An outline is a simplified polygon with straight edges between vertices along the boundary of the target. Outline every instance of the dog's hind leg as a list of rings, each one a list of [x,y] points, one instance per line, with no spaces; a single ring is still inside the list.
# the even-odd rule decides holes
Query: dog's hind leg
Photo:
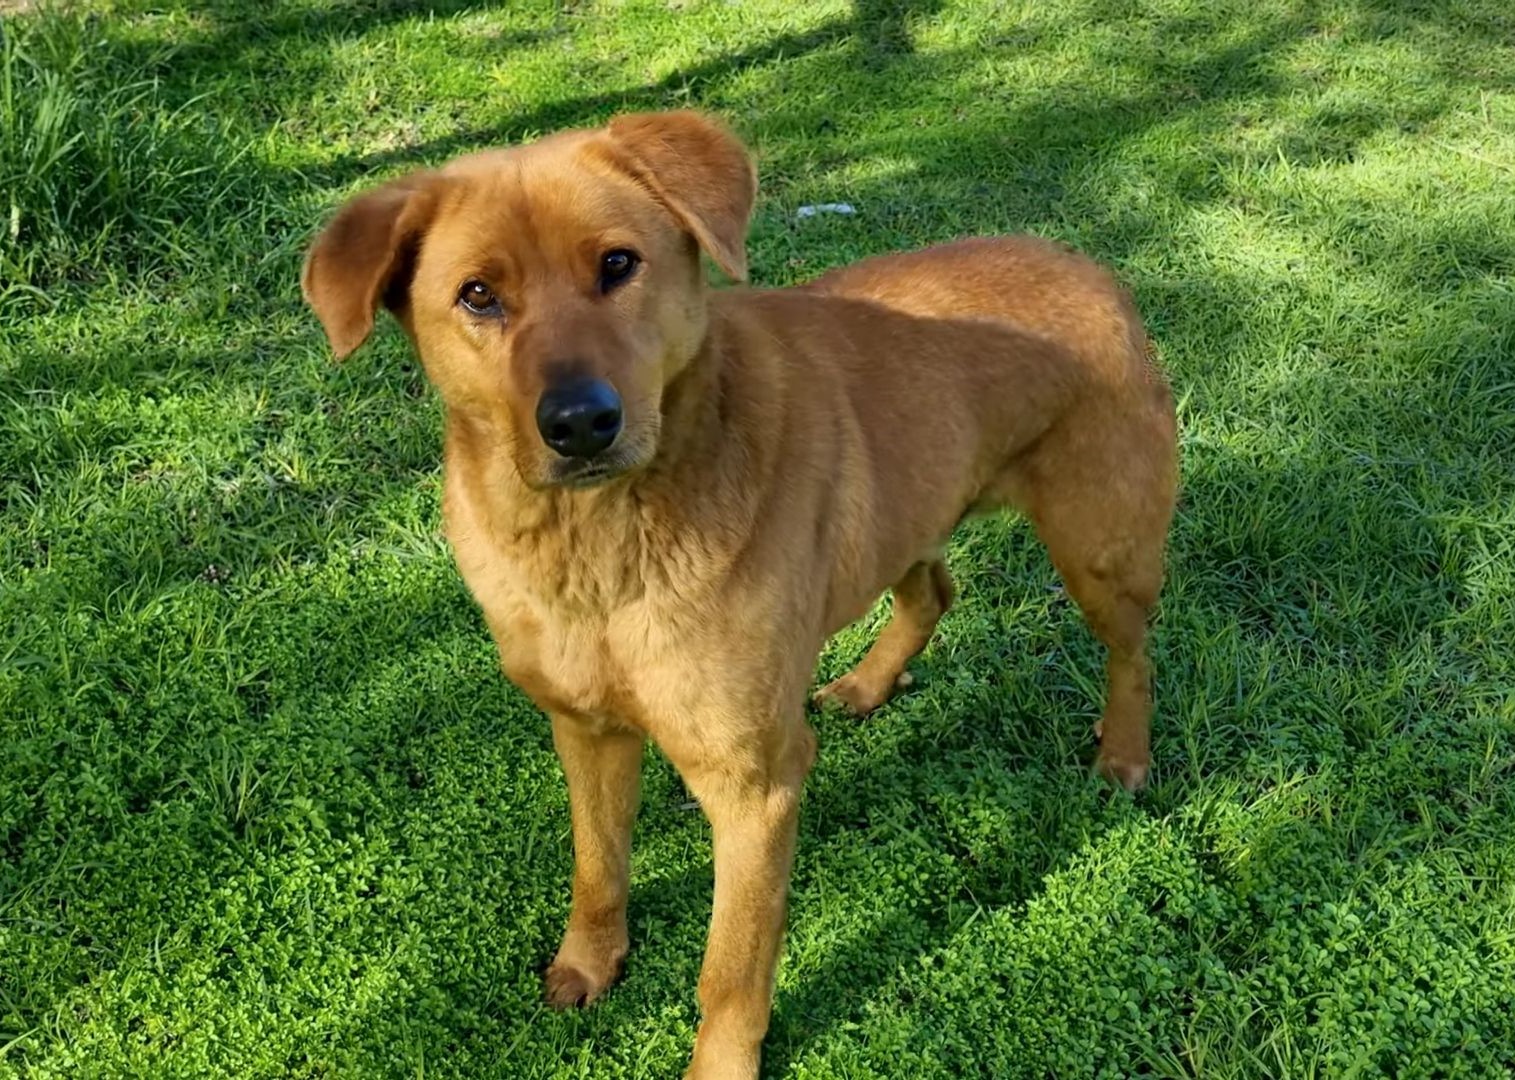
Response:
[[[1149,733],[1151,712],[1150,667],[1146,650],[1147,620],[1162,587],[1165,544],[1174,504],[1174,471],[1161,441],[1150,439],[1097,456],[1073,454],[1056,440],[1040,450],[1028,474],[1037,477],[1033,491],[1021,483],[1019,504],[1027,511],[1071,597],[1078,603],[1091,630],[1107,649],[1107,694],[1102,717],[1094,727],[1101,746],[1094,766],[1100,774],[1133,791],[1145,785],[1149,769]]]
[[[1146,653],[1147,619],[1155,591],[1127,577],[1104,575],[1088,567],[1070,568],[1062,573],[1069,592],[1079,604],[1093,632],[1107,648],[1107,695],[1102,717],[1094,726],[1100,745],[1094,768],[1102,775],[1132,791],[1145,786],[1150,766],[1149,733],[1152,708],[1149,661]]]
[[[819,690],[814,697],[819,705],[838,704],[858,715],[865,715],[884,703],[898,686],[904,685],[906,664],[926,646],[941,616],[952,606],[954,587],[944,561],[938,559],[915,563],[893,587],[893,608],[890,620],[864,658],[853,670]]]

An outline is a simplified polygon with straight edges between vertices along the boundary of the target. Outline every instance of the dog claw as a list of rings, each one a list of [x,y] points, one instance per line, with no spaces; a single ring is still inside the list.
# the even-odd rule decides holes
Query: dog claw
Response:
[[[548,1003],[552,1008],[560,1010],[586,1006],[599,997],[608,986],[608,982],[597,985],[590,977],[571,965],[555,963],[548,968],[545,977],[545,992]]]
[[[887,702],[896,691],[903,691],[913,686],[916,680],[913,674],[907,670],[901,671],[889,684],[882,688],[873,687],[865,683],[855,669],[824,686],[813,695],[813,701],[819,707],[826,710],[841,710],[860,718],[866,716]]]
[[[828,684],[815,693],[813,700],[820,707],[827,710],[841,710],[860,718],[866,716],[880,706],[888,697],[888,693],[880,694],[863,685],[852,672]]]

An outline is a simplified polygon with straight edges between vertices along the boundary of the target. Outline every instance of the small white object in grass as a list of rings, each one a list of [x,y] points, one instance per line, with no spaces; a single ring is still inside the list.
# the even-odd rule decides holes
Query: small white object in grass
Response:
[[[856,208],[849,203],[826,203],[822,204],[800,206],[796,213],[797,217],[803,219],[826,213],[832,213],[846,215],[856,214]]]

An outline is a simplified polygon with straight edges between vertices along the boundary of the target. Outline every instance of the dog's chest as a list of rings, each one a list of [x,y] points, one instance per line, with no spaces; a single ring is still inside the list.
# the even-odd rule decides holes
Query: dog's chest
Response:
[[[660,618],[655,599],[644,595],[600,606],[590,583],[547,573],[504,556],[499,550],[466,541],[454,544],[458,567],[484,614],[497,645],[505,674],[543,709],[602,726],[646,726],[642,719],[659,696],[666,660],[674,648],[667,618]]]
[[[659,668],[660,648],[646,633],[638,634],[627,624],[637,619],[630,611],[610,618],[567,617],[531,604],[508,605],[499,617],[490,618],[506,675],[544,709],[600,725],[645,727],[647,684]]]

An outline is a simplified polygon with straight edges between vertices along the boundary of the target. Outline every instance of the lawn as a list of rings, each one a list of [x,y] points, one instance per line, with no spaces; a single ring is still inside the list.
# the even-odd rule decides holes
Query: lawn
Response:
[[[1491,1077],[1515,1068],[1515,12],[1505,0],[586,1],[114,0],[45,13],[11,0],[0,46],[0,1075],[35,1077],[669,1077],[684,1066],[697,1020],[694,990],[710,903],[709,831],[665,761],[649,752],[630,899],[633,948],[623,983],[589,1011],[555,1015],[541,1004],[539,978],[568,910],[567,801],[544,719],[498,675],[492,644],[438,537],[440,410],[394,325],[338,368],[297,292],[302,246],[342,197],[412,167],[637,108],[701,105],[728,118],[758,153],[763,186],[749,251],[757,284],[786,285],[858,256],[982,232],[1027,230],[1071,242],[1112,264],[1144,310],[1180,401],[1184,489],[1156,633],[1155,784],[1134,800],[1088,777],[1101,656],[1023,522],[991,519],[963,528],[950,554],[962,597],[917,665],[917,687],[865,722],[816,716],[822,753],[809,785],[765,1073],[790,1077]],[[853,662],[876,627],[860,624],[832,643],[822,675]],[[851,202],[856,215],[795,216],[821,202]]]

